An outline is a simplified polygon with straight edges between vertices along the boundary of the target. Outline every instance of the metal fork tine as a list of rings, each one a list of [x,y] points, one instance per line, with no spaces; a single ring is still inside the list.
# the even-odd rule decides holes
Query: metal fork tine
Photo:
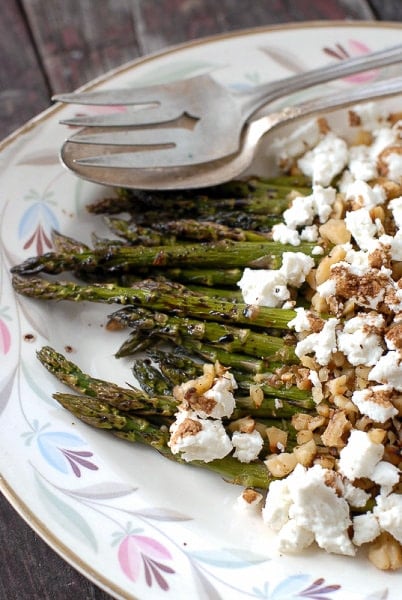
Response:
[[[111,132],[88,133],[79,133],[71,137],[69,141],[76,143],[114,146],[157,146],[161,144],[190,143],[191,132],[181,128],[169,128],[153,128],[147,129],[115,131]]]
[[[145,151],[145,150],[112,154],[103,154],[96,156],[87,156],[74,161],[77,165],[89,167],[110,168],[149,169],[183,166],[193,163],[193,159],[186,148],[178,145],[161,149]]]
[[[207,80],[211,82],[211,77],[207,74],[163,84],[154,84],[142,87],[138,87],[88,92],[78,92],[57,94],[52,97],[52,100],[68,103],[91,105],[131,105],[157,103],[161,103],[168,99],[177,98],[190,86],[192,89],[197,88],[201,89]]]
[[[183,114],[183,110],[179,107],[169,106],[162,109],[159,107],[151,107],[133,111],[118,112],[109,114],[91,115],[86,115],[63,119],[59,122],[70,126],[83,127],[124,127],[159,124],[167,121],[171,121],[177,119]]]

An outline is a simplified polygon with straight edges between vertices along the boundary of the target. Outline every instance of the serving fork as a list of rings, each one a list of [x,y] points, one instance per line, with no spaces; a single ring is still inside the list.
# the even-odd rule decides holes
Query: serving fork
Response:
[[[68,140],[62,147],[61,157],[66,166],[83,178],[98,183],[111,186],[154,190],[196,188],[219,184],[244,174],[253,162],[259,142],[264,135],[280,126],[303,118],[327,113],[336,109],[352,106],[359,102],[389,97],[402,92],[402,76],[390,79],[381,80],[364,86],[347,89],[273,112],[261,117],[247,121],[242,131],[239,151],[220,159],[192,165],[164,167],[150,165],[146,168],[133,166],[131,162],[131,154],[126,154],[121,161],[119,155],[106,155],[103,165],[101,156],[93,166],[93,158],[87,159],[93,149],[89,144],[77,144]]]
[[[149,86],[140,88],[59,94],[54,99],[63,102],[96,105],[125,105],[127,110],[110,114],[82,116],[61,120],[67,124],[85,128],[69,138],[62,149],[62,158],[67,166],[83,176],[96,181],[105,180],[104,169],[118,169],[121,177],[124,171],[132,169],[138,171],[145,169],[152,178],[152,173],[161,170],[169,170],[176,177],[176,169],[186,169],[189,173],[206,163],[221,161],[229,162],[224,158],[243,154],[244,139],[250,140],[250,122],[258,120],[258,110],[264,105],[298,90],[337,78],[399,62],[402,58],[402,45],[351,59],[255,87],[251,92],[235,93],[219,84],[209,74],[167,84]],[[290,115],[289,108],[281,111],[279,121],[277,116],[275,126]],[[89,177],[85,175],[85,168],[92,170]],[[353,89],[344,92],[349,96]]]

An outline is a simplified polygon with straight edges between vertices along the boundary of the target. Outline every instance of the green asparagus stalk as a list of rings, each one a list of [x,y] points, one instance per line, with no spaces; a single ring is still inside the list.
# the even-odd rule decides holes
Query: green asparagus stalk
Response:
[[[176,462],[184,463],[180,456],[172,453],[167,444],[169,435],[166,429],[156,426],[146,419],[124,414],[93,398],[62,393],[55,393],[54,397],[59,403],[76,417],[82,421],[93,427],[109,430],[112,434],[131,442],[139,442],[147,445],[155,449],[164,456]],[[221,475],[226,481],[246,487],[254,487],[264,489],[268,487],[273,478],[269,476],[268,470],[262,461],[245,464],[230,456],[209,462],[193,461],[189,464],[207,469]]]
[[[210,206],[215,204],[218,210],[246,210],[250,212],[264,214],[280,214],[288,207],[289,201],[287,197],[289,193],[296,190],[299,194],[309,194],[311,190],[311,179],[301,176],[292,177],[282,176],[276,178],[266,179],[253,177],[246,181],[234,181],[221,185],[198,190],[196,194],[193,190],[177,192],[162,192],[135,190],[119,189],[116,197],[106,198],[87,207],[89,211],[96,214],[117,214],[121,212],[142,212],[148,207],[161,210],[165,209],[169,210],[181,208],[190,216],[199,216],[198,210],[204,205]]]
[[[46,346],[37,353],[38,358],[42,365],[62,383],[66,385],[76,392],[94,398],[98,401],[109,405],[117,410],[150,418],[171,417],[177,412],[178,402],[174,397],[163,392],[158,395],[150,394],[134,387],[125,388],[108,381],[92,377],[82,371],[79,367],[51,348]],[[305,398],[298,400],[284,398],[282,405],[278,405],[274,397],[265,397],[261,404],[257,405],[248,395],[236,397],[236,410],[232,418],[236,419],[248,415],[260,418],[274,417],[287,418],[299,411],[311,408],[310,400]]]
[[[75,391],[87,396],[96,397],[99,402],[104,402],[119,410],[126,411],[134,411],[138,413],[162,416],[171,416],[177,410],[177,402],[171,398],[150,396],[142,391],[133,387],[124,388],[116,384],[92,377],[82,371],[79,367],[49,346],[45,346],[38,351],[37,356],[42,365],[60,381]]]
[[[154,247],[140,246],[123,246],[111,243],[110,247],[101,248],[75,253],[60,253],[50,252],[42,255],[29,258],[19,265],[13,267],[11,272],[25,275],[41,273],[57,274],[63,271],[72,271],[79,270],[93,272],[129,273],[138,268],[155,266],[156,267],[189,266],[227,268],[246,267],[276,269],[281,266],[283,253],[296,251],[310,254],[315,244],[309,243],[303,243],[296,247],[271,241],[261,243],[253,242],[234,242],[230,240],[223,240],[216,242],[197,244],[179,244],[172,246],[158,246]]]
[[[271,327],[286,330],[288,322],[296,316],[293,310],[252,306],[241,303],[234,303],[195,294],[179,284],[147,280],[138,283],[129,288],[108,284],[81,285],[70,281],[49,281],[45,279],[33,277],[26,278],[15,274],[13,278],[13,286],[16,292],[29,297],[50,300],[88,301],[112,304],[140,306],[155,310],[193,318],[232,324],[245,325],[249,327],[266,329]]]
[[[267,240],[267,234],[243,229],[236,227],[230,227],[226,225],[212,221],[192,219],[188,218],[177,220],[160,221],[156,223],[151,227],[145,227],[138,225],[135,221],[131,221],[121,218],[106,217],[105,221],[112,232],[128,241],[131,244],[136,244],[148,246],[171,245],[180,240],[195,240],[201,242],[215,241],[224,239],[238,241],[263,242]]]
[[[188,380],[193,379],[202,374],[202,364],[190,357],[182,354],[182,351],[178,352],[171,352],[164,350],[154,349],[147,351],[148,356],[157,364],[159,370],[164,376],[165,380],[169,381],[171,386],[179,385]],[[289,387],[284,384],[277,383],[275,385],[267,383],[272,380],[272,373],[267,372],[258,377],[258,385],[266,396],[272,397],[280,400],[282,399],[294,402],[304,410],[309,411],[314,408],[314,404],[310,390],[299,389],[296,385]],[[241,395],[250,393],[250,386],[256,385],[254,378],[244,371],[237,370],[231,364],[230,369],[235,378],[240,390]]]
[[[132,307],[124,307],[111,315],[110,319],[131,328],[136,332],[143,330],[148,331],[150,335],[170,340],[180,345],[184,338],[191,338],[204,342],[232,353],[238,352],[256,357],[284,363],[298,362],[294,349],[295,340],[292,338],[290,343],[283,337],[272,336],[267,333],[254,332],[250,329],[231,326],[210,321],[204,321],[171,315],[160,312],[153,312],[147,309],[136,309]]]

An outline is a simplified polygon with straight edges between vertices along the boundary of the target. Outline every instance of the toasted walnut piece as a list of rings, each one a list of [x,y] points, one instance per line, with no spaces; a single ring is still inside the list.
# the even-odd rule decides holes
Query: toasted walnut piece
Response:
[[[308,429],[306,429],[298,432],[297,431],[296,440],[298,445],[300,445],[304,444],[309,441],[314,439],[314,435],[312,431]]]
[[[332,244],[343,244],[349,242],[351,238],[351,233],[347,230],[345,222],[343,219],[339,219],[331,218],[325,223],[319,227],[319,231],[320,235],[323,239],[328,241]]]
[[[250,393],[250,397],[256,408],[260,407],[264,399],[264,394],[262,389],[259,385],[253,384],[251,384],[249,389]]]
[[[316,410],[317,414],[325,418],[326,420],[330,415],[330,409],[328,405],[324,403],[323,403],[316,405]]]
[[[346,439],[347,435],[352,428],[352,424],[347,417],[345,411],[341,410],[335,410],[330,418],[327,426],[324,432],[321,436],[322,443],[328,447],[343,448],[346,444]]]
[[[308,429],[314,432],[317,429],[323,426],[324,425],[326,420],[323,416],[318,415],[316,416],[311,416],[309,421],[308,424]]]
[[[180,402],[186,399],[186,397],[189,393],[192,396],[196,394],[200,395],[204,393],[213,386],[215,376],[216,376],[215,366],[206,362],[203,366],[203,375],[195,379],[187,381],[179,386],[175,386],[173,393],[175,398]]]
[[[292,416],[291,423],[294,428],[298,431],[304,430],[309,428],[308,425],[310,421],[311,417],[310,415],[303,413],[297,413]]]
[[[368,550],[368,558],[378,569],[385,570],[395,570],[402,567],[402,548],[400,543],[387,532],[382,532],[374,541],[370,543]]]
[[[326,456],[318,456],[314,459],[313,464],[319,464],[322,468],[327,469],[334,469],[335,465],[335,457],[333,457],[329,455],[324,455]]]
[[[395,125],[398,121],[402,120],[402,112],[400,111],[395,111],[397,112],[390,113],[387,118],[388,122],[392,124],[390,125]]]
[[[342,375],[331,380],[326,383],[326,388],[332,396],[343,394],[347,391],[348,388],[346,375]]]
[[[395,407],[398,411],[399,416],[402,416],[402,395],[397,395],[399,396],[395,396],[392,398],[392,402]]]
[[[356,127],[361,125],[361,118],[359,114],[354,111],[353,109],[348,110],[349,125],[352,127]]]
[[[372,186],[376,185],[380,185],[384,191],[386,195],[387,201],[398,197],[402,195],[402,184],[388,179],[384,177],[378,177],[370,181],[370,185]]]
[[[174,445],[179,439],[190,436],[194,436],[202,430],[202,426],[199,422],[189,418],[185,418],[179,426],[175,432],[171,437],[170,442],[171,445]]]
[[[325,282],[329,278],[332,266],[341,261],[345,258],[346,253],[345,249],[338,245],[333,248],[328,256],[324,257],[320,262],[317,268],[316,273],[316,284],[317,286]]]
[[[317,293],[316,293],[312,296],[311,301],[311,307],[315,312],[324,314],[329,312],[329,307],[328,303],[324,297]]]
[[[272,456],[267,459],[265,463],[270,473],[275,477],[281,478],[286,476],[293,471],[296,466],[297,462],[296,457],[293,453],[284,452],[284,453],[277,455]]]
[[[252,488],[245,488],[242,493],[242,497],[246,503],[250,505],[259,503],[263,499],[262,494]]]
[[[386,430],[385,430],[381,428],[374,428],[369,431],[368,430],[368,435],[371,441],[371,442],[381,444],[383,443],[387,434]]]
[[[324,135],[330,132],[332,130],[331,129],[327,120],[325,117],[318,117],[317,120],[318,130],[319,128],[320,133]]]
[[[287,443],[288,433],[275,426],[271,426],[266,428],[266,434],[268,439],[270,451],[273,453],[277,452],[278,450],[286,448]]]
[[[229,423],[228,428],[231,432],[238,431],[245,433],[252,433],[255,428],[255,422],[253,418],[249,417],[244,417],[231,422]]]
[[[312,439],[298,446],[294,449],[293,453],[296,457],[297,462],[301,464],[306,467],[311,466],[315,457],[317,453],[317,448],[314,439]]]

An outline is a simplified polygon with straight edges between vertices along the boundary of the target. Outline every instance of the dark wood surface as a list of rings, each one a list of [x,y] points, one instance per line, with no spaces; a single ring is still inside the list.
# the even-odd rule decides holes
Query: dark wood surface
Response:
[[[142,55],[159,50],[167,46],[207,35],[243,28],[296,21],[346,19],[402,21],[402,0],[3,0],[1,4],[0,23],[0,140],[49,105],[52,93],[71,90],[114,67]],[[29,528],[4,498],[0,494],[0,600],[109,600],[110,596],[91,583],[67,564]]]

